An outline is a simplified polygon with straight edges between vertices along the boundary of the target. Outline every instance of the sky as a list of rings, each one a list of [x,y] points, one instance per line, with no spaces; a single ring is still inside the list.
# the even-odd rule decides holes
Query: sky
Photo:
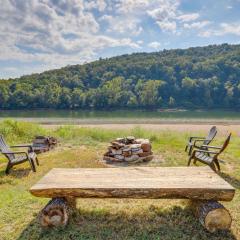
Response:
[[[235,44],[240,43],[240,0],[111,0],[0,0],[0,78],[5,79],[62,67],[67,65],[80,64],[102,58],[136,52],[151,52],[166,49],[184,48],[224,43]]]

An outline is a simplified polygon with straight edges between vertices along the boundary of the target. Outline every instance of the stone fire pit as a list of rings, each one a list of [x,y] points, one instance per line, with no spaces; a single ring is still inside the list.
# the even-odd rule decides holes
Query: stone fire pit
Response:
[[[147,161],[151,161],[153,158],[153,154],[151,150],[151,144],[149,140],[147,139],[135,139],[135,137],[129,136],[130,137],[122,138],[118,138],[111,142],[111,144],[108,148],[108,150],[104,155],[103,159],[105,162],[112,163],[135,163]]]

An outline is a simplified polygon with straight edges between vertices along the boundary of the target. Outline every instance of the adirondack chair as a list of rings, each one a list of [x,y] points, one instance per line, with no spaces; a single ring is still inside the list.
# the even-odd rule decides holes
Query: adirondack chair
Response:
[[[185,153],[189,148],[188,155],[190,156],[194,148],[206,150],[208,149],[207,147],[211,142],[213,140],[217,133],[217,129],[216,126],[213,126],[210,130],[208,134],[205,138],[201,137],[190,137],[187,144],[185,148]],[[202,143],[199,145],[197,144]]]
[[[198,161],[208,165],[215,171],[216,171],[216,167],[218,171],[222,170],[220,168],[219,160],[218,158],[221,153],[225,150],[229,143],[231,136],[231,132],[226,139],[223,145],[220,147],[217,146],[203,145],[204,147],[206,146],[208,150],[201,149],[197,150],[194,150],[189,158],[188,165],[189,167],[190,165],[193,159],[195,164]],[[208,149],[213,149],[211,150]]]
[[[39,165],[38,159],[36,154],[33,152],[32,147],[31,145],[17,145],[9,147],[6,143],[2,135],[0,135],[0,152],[6,156],[8,160],[8,163],[5,172],[7,174],[9,174],[10,169],[15,165],[20,164],[24,162],[28,161],[33,172],[36,172],[36,169],[34,161],[36,161],[36,164]],[[11,148],[24,148],[28,148],[28,151],[12,151]]]

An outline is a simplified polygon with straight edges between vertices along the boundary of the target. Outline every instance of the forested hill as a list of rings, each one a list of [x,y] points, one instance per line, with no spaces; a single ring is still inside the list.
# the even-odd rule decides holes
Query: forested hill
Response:
[[[93,108],[99,109],[106,108],[161,108],[165,107],[200,108],[211,108],[215,107],[224,108],[235,108],[240,107],[240,45],[232,45],[224,44],[222,45],[213,45],[205,47],[199,47],[180,50],[165,50],[160,52],[148,53],[138,53],[105,59],[82,65],[68,66],[62,69],[47,71],[40,74],[34,74],[15,79],[4,80],[0,81],[0,109],[42,108],[59,108],[70,109]]]

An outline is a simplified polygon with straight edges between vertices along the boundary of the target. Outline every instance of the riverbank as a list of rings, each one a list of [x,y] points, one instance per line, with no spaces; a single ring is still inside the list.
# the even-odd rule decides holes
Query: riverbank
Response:
[[[188,124],[177,123],[173,124],[82,124],[74,125],[74,127],[82,127],[95,128],[102,129],[115,130],[113,129],[120,130],[128,130],[136,128],[140,128],[145,130],[154,131],[164,131],[183,132],[187,133],[196,132],[203,132],[207,133],[209,130],[213,125],[217,126],[218,132],[221,135],[225,135],[229,132],[233,132],[231,133],[236,136],[240,136],[240,124],[204,124],[206,123],[199,124],[193,123],[195,124],[190,123]],[[56,129],[61,126],[65,126],[64,125],[54,124],[48,125],[50,124],[45,124],[41,125],[45,128],[50,129]]]

